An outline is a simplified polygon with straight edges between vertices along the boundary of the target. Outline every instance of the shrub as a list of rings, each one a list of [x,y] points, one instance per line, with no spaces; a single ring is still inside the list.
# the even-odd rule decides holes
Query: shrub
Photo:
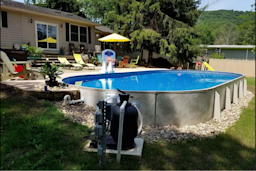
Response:
[[[29,46],[28,49],[28,56],[31,57],[42,57],[45,55],[42,54],[43,50],[42,48],[32,47],[34,46]]]
[[[211,54],[211,58],[220,59],[225,59],[225,54],[223,52],[220,56],[218,53],[218,52],[213,53],[215,54]]]

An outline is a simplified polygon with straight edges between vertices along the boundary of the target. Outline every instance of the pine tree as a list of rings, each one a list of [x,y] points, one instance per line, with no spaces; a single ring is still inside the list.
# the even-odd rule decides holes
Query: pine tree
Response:
[[[152,62],[153,51],[170,57],[170,61],[174,62],[178,60],[185,62],[191,61],[191,59],[201,52],[199,40],[194,32],[194,27],[201,11],[197,9],[200,1],[192,0],[142,0],[138,1],[134,0],[112,0],[115,6],[114,10],[108,12],[104,21],[105,24],[111,27],[114,31],[131,38],[131,47],[136,46],[137,49],[143,48],[149,50],[149,62]]]
[[[84,16],[80,13],[80,7],[82,3],[81,1],[75,0],[26,0],[27,3],[31,3],[36,5],[48,8],[59,10],[76,14],[77,16],[78,14],[81,15],[82,17]]]

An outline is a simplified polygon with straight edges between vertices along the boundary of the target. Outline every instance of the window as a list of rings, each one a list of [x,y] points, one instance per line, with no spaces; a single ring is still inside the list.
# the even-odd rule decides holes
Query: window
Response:
[[[83,27],[80,27],[80,42],[87,42],[87,28]]]
[[[7,16],[7,12],[2,11],[1,14],[2,19],[1,17],[2,21],[2,27],[6,27],[7,29],[8,25]]]
[[[78,26],[71,25],[71,41],[78,41]]]
[[[89,42],[90,45],[91,43],[91,27],[88,27],[88,31],[89,37],[88,36]]]
[[[36,35],[37,41],[37,47],[40,47],[46,49],[57,49],[57,25],[52,24],[42,23],[36,22],[37,36]]]
[[[220,48],[216,48],[216,53],[217,51],[220,56],[221,54],[221,49]]]
[[[88,34],[90,30],[90,27],[85,27],[74,25],[72,25],[68,23],[66,23],[66,41],[76,42],[80,42],[87,43],[89,40],[89,45],[91,40],[90,36],[90,34],[88,38]]]
[[[66,27],[65,26],[66,30],[66,41],[69,41],[69,23],[65,23]]]

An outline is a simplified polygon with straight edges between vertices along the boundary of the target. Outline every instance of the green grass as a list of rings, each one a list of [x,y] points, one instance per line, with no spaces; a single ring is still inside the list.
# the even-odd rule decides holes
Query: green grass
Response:
[[[42,102],[30,97],[26,98],[16,93],[5,94],[1,92],[1,169],[24,169],[28,170],[39,169],[55,170],[68,169],[84,170],[91,169],[101,169],[98,164],[98,156],[94,153],[83,152],[83,146],[88,142],[90,131],[87,127],[73,122],[67,118],[50,103],[46,101]],[[189,140],[185,142],[175,143],[160,142],[152,143],[145,142],[142,159],[140,160],[136,158],[128,156],[122,156],[121,165],[115,162],[115,155],[107,155],[107,169],[148,169],[176,170],[195,169],[203,169],[220,170],[235,169],[244,170],[255,169],[255,98],[250,103],[248,107],[244,109],[240,119],[224,133],[221,134],[214,139]],[[255,78],[248,78],[248,89],[254,92],[255,86]]]

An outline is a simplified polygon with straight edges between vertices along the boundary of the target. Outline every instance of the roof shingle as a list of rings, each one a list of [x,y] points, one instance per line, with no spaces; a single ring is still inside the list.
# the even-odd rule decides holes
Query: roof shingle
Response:
[[[113,33],[113,30],[109,29],[108,27],[102,26],[96,26],[95,29],[99,31],[110,33]]]
[[[20,2],[16,2],[11,0],[0,0],[2,1],[1,5],[7,6],[10,7],[17,8],[30,11],[41,13],[52,15],[60,17],[67,18],[80,21],[86,22],[96,26],[97,25],[101,25],[99,24],[91,21],[85,18],[81,17],[78,16],[71,13],[66,12],[53,9],[47,8],[42,7],[34,5],[26,4]]]

